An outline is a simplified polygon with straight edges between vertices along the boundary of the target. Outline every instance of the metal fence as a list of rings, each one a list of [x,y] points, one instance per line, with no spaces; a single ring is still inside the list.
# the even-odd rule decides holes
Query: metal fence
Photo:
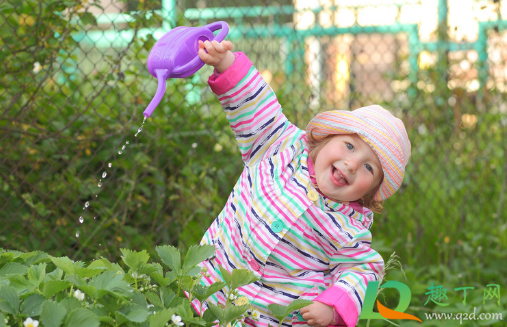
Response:
[[[379,252],[396,250],[409,264],[430,256],[449,264],[457,254],[476,255],[481,248],[488,261],[499,260],[497,250],[507,245],[505,230],[507,174],[506,38],[507,8],[502,1],[331,0],[309,1],[282,1],[268,5],[260,1],[204,1],[189,2],[172,0],[152,1],[63,1],[5,0],[0,5],[0,108],[0,247],[27,251],[41,249],[56,255],[68,255],[76,259],[118,256],[118,247],[153,249],[156,244],[174,244],[183,248],[196,243],[214,218],[218,215],[243,167],[237,146],[216,98],[205,83],[212,70],[207,66],[188,79],[169,80],[165,98],[143,126],[142,112],[156,91],[156,80],[147,72],[146,59],[156,40],[176,25],[198,26],[219,20],[228,21],[235,50],[245,52],[277,94],[286,115],[303,130],[313,115],[329,109],[353,109],[373,103],[381,104],[405,121],[412,144],[412,155],[403,188],[385,203],[385,213],[377,216],[373,232]]]

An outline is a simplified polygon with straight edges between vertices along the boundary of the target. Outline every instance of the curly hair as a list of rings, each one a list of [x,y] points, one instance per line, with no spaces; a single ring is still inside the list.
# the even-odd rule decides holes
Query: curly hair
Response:
[[[381,213],[383,210],[383,202],[381,199],[380,201],[374,200],[374,197],[381,185],[383,180],[383,171],[382,173],[382,178],[379,184],[371,191],[357,201],[360,205],[369,209],[376,213]],[[321,139],[317,139],[313,134],[313,129],[307,135],[309,154],[308,154],[314,163],[315,162],[318,154],[321,150],[335,135],[329,135]]]

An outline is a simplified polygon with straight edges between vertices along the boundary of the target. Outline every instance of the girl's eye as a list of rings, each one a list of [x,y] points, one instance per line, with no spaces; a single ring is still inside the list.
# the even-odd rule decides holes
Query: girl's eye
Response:
[[[354,146],[352,144],[348,143],[346,143],[347,148],[352,151],[354,150]]]
[[[373,172],[373,168],[368,164],[365,165],[365,166],[367,170],[369,170],[372,174]]]

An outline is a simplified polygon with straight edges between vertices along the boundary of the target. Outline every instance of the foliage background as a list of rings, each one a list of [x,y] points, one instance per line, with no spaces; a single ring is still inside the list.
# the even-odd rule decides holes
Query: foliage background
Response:
[[[113,27],[118,30],[134,29],[135,37],[126,47],[105,49],[77,41],[72,37],[85,31],[101,29],[88,8],[102,8],[98,2],[88,1],[8,0],[0,4],[0,198],[0,247],[25,251],[41,249],[55,256],[66,255],[74,259],[87,260],[103,256],[113,260],[118,259],[120,247],[153,252],[156,245],[171,244],[183,249],[198,242],[211,221],[218,215],[242,169],[239,151],[219,105],[205,82],[212,70],[206,66],[193,77],[185,80],[170,80],[163,100],[138,136],[134,136],[142,124],[142,112],[154,94],[156,83],[146,69],[146,59],[155,41],[152,35],[138,36],[140,29],[162,26],[162,18],[151,10],[159,7],[159,1],[117,2],[139,11],[134,22]],[[374,102],[389,108],[405,122],[412,145],[412,155],[402,189],[385,203],[385,213],[376,216],[373,247],[387,259],[394,250],[399,255],[408,279],[396,273],[391,278],[406,282],[414,292],[412,308],[420,313],[439,308],[425,303],[430,282],[448,286],[449,303],[459,303],[461,294],[451,291],[455,287],[476,286],[467,306],[458,309],[465,313],[475,306],[486,312],[505,312],[506,295],[502,296],[502,306],[495,306],[491,300],[482,305],[482,293],[487,284],[506,286],[507,206],[507,123],[503,82],[495,79],[478,91],[469,91],[465,86],[450,87],[449,81],[464,78],[452,67],[466,59],[454,57],[442,50],[437,53],[439,60],[419,71],[416,79],[410,80],[406,68],[408,53],[406,38],[402,34],[396,38],[396,61],[380,74],[383,81],[405,85],[385,93],[363,91],[375,85],[357,85],[361,78],[352,74],[347,97],[339,101],[326,93],[330,88],[328,81],[321,84],[321,103],[317,109],[309,109],[315,92],[308,84],[308,68],[300,66],[292,75],[285,75],[278,41],[262,39],[234,41],[237,51],[244,51],[261,71],[269,70],[272,75],[271,83],[287,116],[302,129],[317,112],[333,108],[352,109]],[[502,31],[494,28],[488,35],[488,48],[503,49]],[[351,66],[353,72],[367,74],[372,64],[355,60]],[[363,43],[382,49],[384,38],[367,38]],[[179,15],[177,25],[200,25]],[[189,98],[189,90],[201,94],[198,103]],[[302,40],[294,40],[294,50],[307,46]],[[479,63],[470,60],[470,70],[477,72]],[[322,44],[334,44],[331,37],[321,37]],[[388,293],[388,301],[396,302],[396,294]],[[447,30],[435,31],[445,38]],[[296,65],[302,60],[292,57]]]

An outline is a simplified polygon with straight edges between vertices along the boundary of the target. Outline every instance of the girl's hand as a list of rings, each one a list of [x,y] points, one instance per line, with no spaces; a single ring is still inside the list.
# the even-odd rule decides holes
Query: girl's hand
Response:
[[[330,306],[317,301],[314,301],[312,304],[301,309],[300,310],[302,317],[307,321],[308,325],[316,327],[326,327],[333,323],[334,315],[334,307]]]
[[[235,60],[235,56],[231,51],[233,48],[233,44],[229,41],[223,41],[220,43],[214,40],[210,42],[209,40],[203,41],[199,40],[199,48],[198,53],[200,58],[207,64],[214,67],[220,73],[224,72],[228,68],[233,64]]]

